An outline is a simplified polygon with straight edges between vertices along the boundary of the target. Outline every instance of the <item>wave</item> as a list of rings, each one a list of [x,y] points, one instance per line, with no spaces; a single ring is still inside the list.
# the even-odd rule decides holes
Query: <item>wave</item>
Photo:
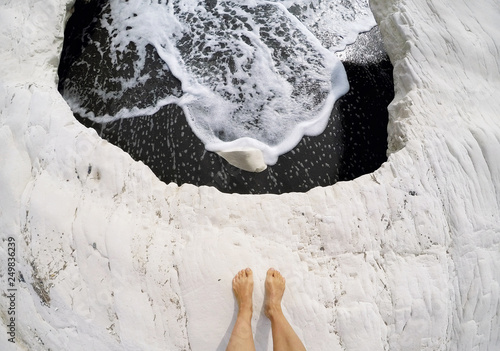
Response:
[[[89,34],[84,50],[95,50],[92,55],[102,62],[97,68],[87,61],[76,61],[71,69],[83,71],[85,79],[69,79],[64,82],[63,94],[75,112],[96,122],[104,123],[118,119],[153,114],[166,104],[175,103],[182,107],[192,129],[210,151],[221,151],[249,147],[261,149],[267,164],[272,165],[280,155],[292,149],[304,135],[318,135],[324,130],[335,101],[349,90],[344,68],[335,53],[354,41],[359,32],[368,30],[375,25],[367,1],[218,1],[112,0],[103,7],[102,13],[93,25],[99,29]]]

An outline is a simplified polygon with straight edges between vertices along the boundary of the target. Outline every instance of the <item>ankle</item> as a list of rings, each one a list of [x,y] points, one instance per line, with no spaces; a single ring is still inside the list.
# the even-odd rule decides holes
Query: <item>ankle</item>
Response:
[[[253,307],[251,303],[249,304],[241,304],[238,309],[238,315],[240,315],[243,317],[247,317],[251,319],[253,312]]]
[[[265,309],[265,315],[271,320],[282,315],[283,315],[281,305],[267,305]]]

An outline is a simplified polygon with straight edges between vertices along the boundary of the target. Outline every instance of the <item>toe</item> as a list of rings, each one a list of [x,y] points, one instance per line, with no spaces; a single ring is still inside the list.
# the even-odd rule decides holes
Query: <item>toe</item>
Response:
[[[237,281],[241,278],[242,274],[243,271],[241,269],[235,276],[233,279],[233,281]]]

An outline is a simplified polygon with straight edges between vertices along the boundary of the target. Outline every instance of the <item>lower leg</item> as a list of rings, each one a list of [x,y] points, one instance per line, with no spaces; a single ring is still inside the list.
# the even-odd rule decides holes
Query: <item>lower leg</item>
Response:
[[[250,268],[247,268],[237,273],[232,282],[233,289],[238,305],[238,314],[226,351],[255,351],[251,323],[252,313],[253,309],[252,304],[253,280],[253,274]]]
[[[282,311],[281,304],[282,297],[285,289],[285,280],[278,271],[277,271],[272,268],[268,270],[265,283],[266,292],[265,299],[265,313],[271,322],[273,341],[273,347],[274,351],[304,351],[306,350],[303,344],[285,317]]]

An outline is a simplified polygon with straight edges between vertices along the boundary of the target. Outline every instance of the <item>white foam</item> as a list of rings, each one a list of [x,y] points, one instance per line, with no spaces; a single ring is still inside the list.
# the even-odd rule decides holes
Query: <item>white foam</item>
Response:
[[[318,135],[324,130],[335,101],[349,89],[343,65],[333,53],[353,41],[359,32],[370,29],[375,23],[366,1],[357,1],[343,5],[320,2],[264,1],[241,2],[237,1],[218,1],[213,6],[197,0],[184,1],[154,1],[138,0],[126,2],[115,0],[110,2],[110,11],[101,21],[111,37],[112,59],[118,66],[120,57],[129,51],[129,45],[132,41],[139,55],[133,77],[115,79],[125,90],[150,78],[143,73],[147,45],[153,45],[170,70],[182,83],[183,97],[167,96],[160,98],[152,106],[125,106],[115,114],[99,114],[89,110],[73,89],[69,89],[65,94],[74,111],[97,122],[102,122],[154,113],[167,103],[177,103],[182,107],[194,132],[210,151],[222,151],[238,148],[258,148],[263,153],[266,164],[274,164],[280,155],[292,149],[304,135]],[[119,91],[107,97],[104,88],[96,87],[98,94],[104,99],[121,99]],[[310,30],[323,37],[321,42]]]
[[[231,164],[243,170],[250,172],[260,172],[264,171],[267,167],[264,161],[262,153],[259,149],[245,148],[238,148],[236,149],[216,152]]]
[[[281,3],[305,25],[321,42],[323,46],[333,51],[343,50],[345,46],[354,42],[358,34],[369,30],[374,27],[376,23],[370,8],[368,0],[328,1],[316,0],[276,0]]]

